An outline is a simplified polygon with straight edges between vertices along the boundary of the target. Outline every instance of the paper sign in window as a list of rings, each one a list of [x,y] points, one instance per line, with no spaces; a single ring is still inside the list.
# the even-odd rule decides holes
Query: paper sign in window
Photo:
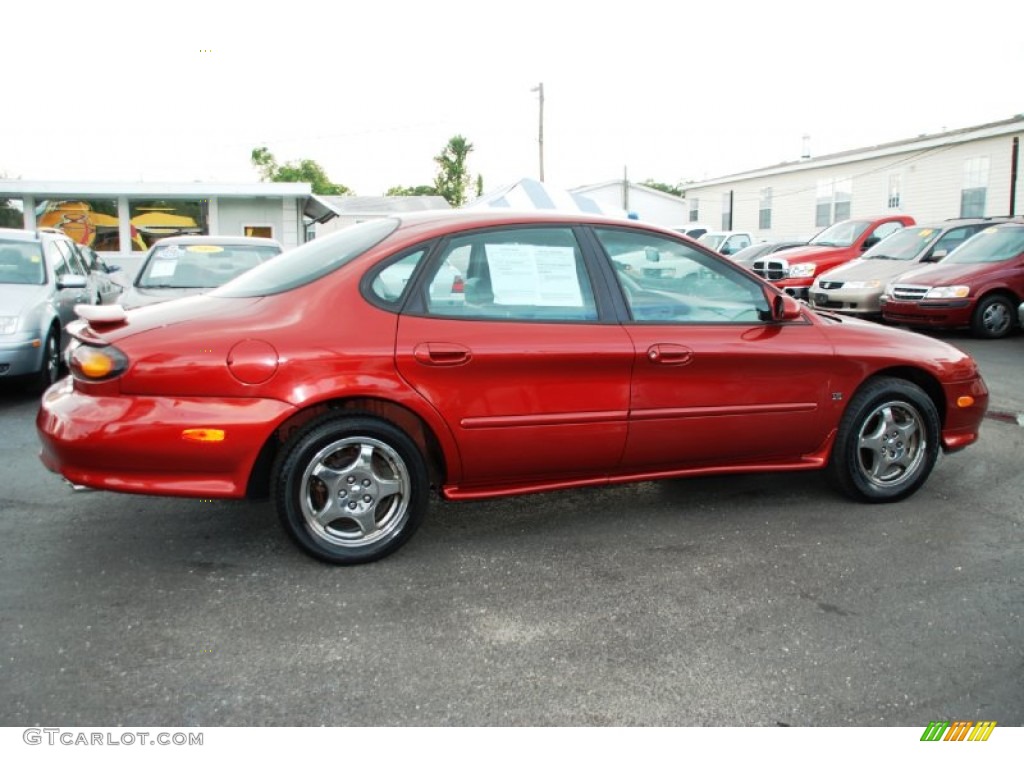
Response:
[[[178,260],[155,260],[152,264],[149,273],[150,278],[168,277],[173,276],[176,270],[178,264]]]
[[[486,249],[487,258],[495,304],[515,305],[575,307],[584,307],[577,271],[575,251],[573,247],[553,246],[540,246],[525,244],[487,244]]]

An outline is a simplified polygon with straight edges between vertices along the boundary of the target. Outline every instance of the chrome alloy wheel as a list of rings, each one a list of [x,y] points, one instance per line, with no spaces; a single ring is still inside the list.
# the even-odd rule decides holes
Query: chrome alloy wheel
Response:
[[[906,402],[895,400],[881,403],[863,420],[857,443],[857,461],[865,479],[876,486],[885,487],[898,485],[917,471],[926,458],[927,442],[924,420],[917,408]]]
[[[332,442],[316,453],[303,472],[299,493],[299,503],[305,523],[311,533],[333,547],[362,547],[386,540],[401,532],[408,516],[411,490],[410,472],[402,458],[394,448],[379,440],[364,436],[351,436]]]

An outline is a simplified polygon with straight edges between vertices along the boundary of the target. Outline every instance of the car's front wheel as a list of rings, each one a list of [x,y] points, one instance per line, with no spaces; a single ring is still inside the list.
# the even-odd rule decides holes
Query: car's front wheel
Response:
[[[51,328],[43,342],[42,351],[42,361],[40,370],[33,378],[31,382],[32,390],[38,393],[44,392],[59,378],[61,365],[59,346],[59,331]]]
[[[885,377],[869,381],[852,399],[841,421],[828,470],[829,477],[833,484],[850,497],[867,502],[892,502],[908,497],[923,484],[933,469],[938,457],[940,432],[939,416],[934,403],[920,387],[905,380]]]
[[[981,338],[990,339],[1001,338],[1009,334],[1013,327],[1014,323],[1015,304],[1006,296],[996,294],[985,297],[978,303],[972,318],[971,328],[974,335]]]
[[[274,496],[281,521],[293,540],[308,553],[331,564],[349,565],[372,561],[389,555],[405,544],[420,524],[428,506],[429,484],[425,461],[414,442],[393,424],[370,416],[352,415],[315,420],[290,440],[281,453],[274,470]]]

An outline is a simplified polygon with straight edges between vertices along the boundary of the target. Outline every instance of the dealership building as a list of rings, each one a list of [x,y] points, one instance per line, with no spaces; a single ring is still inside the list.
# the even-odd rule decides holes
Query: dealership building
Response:
[[[806,151],[800,160],[683,185],[688,205],[687,219],[714,228],[750,231],[759,240],[803,239],[838,220],[898,213],[910,214],[921,224],[956,217],[1021,215],[1024,211],[1024,186],[1020,171],[1020,138],[1024,133],[1024,114],[1011,119],[817,157]]]
[[[314,226],[339,214],[327,200],[313,194],[309,183],[200,183],[27,181],[15,179],[0,179],[0,225],[34,230],[41,227],[59,227],[79,242],[104,252],[109,261],[130,265],[154,242],[162,237],[179,234],[245,235],[275,238],[287,249],[299,245],[312,237]]]

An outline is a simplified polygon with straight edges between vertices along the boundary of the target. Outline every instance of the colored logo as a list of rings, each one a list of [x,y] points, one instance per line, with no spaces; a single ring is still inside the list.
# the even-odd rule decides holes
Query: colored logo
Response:
[[[921,737],[920,741],[987,741],[997,724],[997,721],[980,721],[976,723],[969,721],[931,721]]]

